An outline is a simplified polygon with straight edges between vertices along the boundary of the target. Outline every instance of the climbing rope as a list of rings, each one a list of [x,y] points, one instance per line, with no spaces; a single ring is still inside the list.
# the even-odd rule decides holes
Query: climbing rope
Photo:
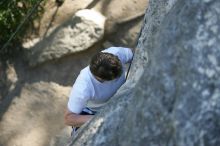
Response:
[[[130,63],[128,68],[126,76],[126,80],[127,80],[130,70],[133,60],[135,53],[136,50],[138,45],[138,41],[141,35],[142,31],[144,27],[144,23],[143,23],[140,31],[137,37],[136,42],[136,48],[134,48],[133,53],[133,55]]]

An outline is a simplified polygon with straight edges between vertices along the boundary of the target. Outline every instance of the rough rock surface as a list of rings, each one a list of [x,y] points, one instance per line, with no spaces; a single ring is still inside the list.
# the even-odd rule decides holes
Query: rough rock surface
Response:
[[[61,26],[57,28],[47,37],[45,38],[41,41],[36,44],[33,48],[29,49],[28,56],[29,64],[32,66],[54,59],[57,59],[70,54],[88,49],[90,47],[103,38],[104,32],[105,17],[101,14],[100,13],[93,10],[84,9],[77,12],[73,17],[73,18],[68,21]]]
[[[39,82],[40,83],[29,84],[25,84],[21,91],[20,95],[16,96],[8,110],[4,115],[1,120],[0,127],[0,145],[7,146],[48,146],[52,138],[56,136],[64,127],[63,118],[63,114],[66,107],[67,98],[70,88],[68,87],[63,87],[57,84],[53,83]]]
[[[22,112],[26,112],[27,108],[24,111],[23,107],[16,103],[19,98],[19,104],[29,102],[36,99],[35,95],[37,94],[45,98],[46,101],[42,100],[43,104],[47,104],[43,102],[51,101],[46,98],[55,99],[61,94],[65,95],[65,100],[62,106],[66,106],[66,98],[69,89],[65,87],[59,87],[50,82],[53,82],[63,86],[71,86],[82,68],[88,65],[88,62],[95,53],[100,51],[104,48],[111,45],[120,46],[133,47],[136,41],[136,36],[140,29],[142,17],[135,18],[143,13],[147,5],[144,4],[148,1],[146,0],[128,0],[130,1],[124,0],[119,1],[115,0],[90,0],[65,0],[64,4],[61,7],[57,8],[54,0],[49,0],[47,1],[46,11],[39,25],[39,35],[31,44],[27,44],[27,48],[29,48],[38,42],[44,35],[48,36],[52,33],[56,33],[59,32],[55,28],[59,27],[67,19],[71,19],[77,10],[86,8],[95,9],[105,15],[106,19],[112,19],[114,23],[119,21],[120,25],[115,33],[111,34],[111,38],[105,33],[104,40],[110,43],[104,43],[101,41],[84,51],[77,52],[73,54],[69,51],[67,56],[61,57],[60,59],[56,58],[48,62],[30,68],[26,61],[23,60],[24,56],[23,52],[16,53],[17,58],[13,58],[12,65],[8,71],[4,70],[3,77],[0,72],[0,83],[1,93],[4,91],[3,99],[0,106],[0,122],[2,127],[0,134],[0,146],[12,146],[16,145],[23,146],[61,146],[65,145],[67,139],[70,134],[69,127],[63,128],[63,111],[60,111],[60,114],[50,113],[52,116],[57,117],[56,123],[51,123],[50,118],[41,118],[52,108],[49,106],[45,106],[42,109],[41,103],[35,106],[40,106],[42,112],[35,111],[38,116],[35,121],[27,117],[28,114],[22,114]],[[8,117],[12,117],[12,114],[22,116],[18,118],[12,123]],[[55,100],[53,104],[56,105],[56,104],[60,105],[60,100]],[[35,122],[38,127],[36,128],[31,129]],[[22,125],[19,121],[23,121],[26,126],[19,126]],[[6,87],[2,88],[1,83],[3,81]],[[99,7],[101,11],[97,10],[97,4]],[[38,125],[42,125],[47,128],[43,128]],[[29,58],[33,59],[33,55]],[[32,109],[28,111],[32,113]],[[53,32],[54,29],[57,32]],[[27,130],[30,126],[31,128]]]
[[[69,145],[72,146],[132,146],[159,146],[163,145],[168,146],[216,146],[220,145],[220,105],[220,63],[220,29],[218,24],[220,23],[220,1],[216,0],[159,0],[150,2],[149,8],[146,13],[144,25],[134,60],[130,78],[126,84],[114,98],[109,103],[104,110],[82,128]],[[132,83],[136,86],[131,90],[125,90]],[[140,60],[142,57],[145,61]],[[140,71],[137,67],[141,67]]]

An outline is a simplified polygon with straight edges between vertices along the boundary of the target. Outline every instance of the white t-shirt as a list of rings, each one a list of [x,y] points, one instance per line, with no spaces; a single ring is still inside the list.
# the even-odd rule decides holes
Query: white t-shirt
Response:
[[[131,50],[132,49],[120,47],[111,47],[107,49],[102,51],[103,52],[111,53],[112,54],[118,56],[118,57],[122,63],[123,67],[123,72],[121,76],[120,77],[110,81],[106,81],[102,83],[97,80],[93,75],[90,70],[88,66],[83,69],[82,69],[73,86],[70,95],[68,103],[68,110],[72,112],[77,114],[81,113],[82,109],[86,107],[88,107],[94,109],[101,106],[109,100],[117,91],[122,85],[125,81],[125,71],[124,64],[125,64],[131,61],[133,54]]]

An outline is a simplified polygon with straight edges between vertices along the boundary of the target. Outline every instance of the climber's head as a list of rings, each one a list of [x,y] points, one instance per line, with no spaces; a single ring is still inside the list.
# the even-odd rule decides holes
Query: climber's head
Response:
[[[98,80],[101,82],[108,81],[112,80],[121,76],[122,72],[122,66],[121,62],[118,57],[112,54],[103,52],[100,52],[93,56],[90,62],[90,69],[92,73],[96,78]]]

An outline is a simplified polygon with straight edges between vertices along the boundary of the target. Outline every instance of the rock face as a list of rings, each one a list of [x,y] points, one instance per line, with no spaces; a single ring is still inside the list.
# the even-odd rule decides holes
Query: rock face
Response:
[[[40,22],[37,21],[38,28],[35,40],[25,43],[24,48],[29,48],[28,61],[33,67],[30,68],[23,56],[23,51],[19,52],[12,61],[12,66],[2,74],[0,65],[0,95],[0,146],[12,146],[16,145],[23,146],[63,146],[67,142],[66,140],[70,135],[69,126],[64,127],[63,118],[63,109],[66,108],[68,92],[74,81],[78,75],[81,69],[88,65],[89,61],[94,54],[111,45],[118,46],[124,46],[132,48],[136,41],[136,36],[140,29],[142,18],[139,14],[143,14],[146,7],[147,0],[128,0],[123,0],[119,1],[115,0],[104,0],[100,1],[86,0],[66,0],[62,6],[56,7],[55,0],[47,0],[44,15]],[[96,38],[102,35],[94,32],[94,28],[100,28],[98,24],[93,25],[94,21],[96,22],[98,17],[92,17],[93,21],[88,20],[93,12],[89,11],[89,17],[83,18],[80,16],[71,17],[80,9],[86,8],[96,10],[105,15],[106,19],[110,19],[113,24],[121,24],[117,28],[115,33],[108,34],[105,27],[105,33],[104,40],[109,43],[104,43]],[[70,37],[79,44],[82,43],[78,38],[87,39],[87,35],[92,35],[91,41],[97,41],[91,48],[88,41],[84,42],[81,47],[77,48],[70,47],[73,42],[69,41]],[[79,29],[83,29],[84,36],[83,37]],[[71,20],[62,24],[67,18]],[[74,33],[78,33],[78,35],[73,36]],[[100,30],[102,34],[104,30]],[[48,36],[43,38],[40,36]],[[84,30],[89,31],[84,33]]]
[[[77,12],[72,19],[66,22],[66,23],[59,27],[55,30],[47,37],[38,43],[32,48],[29,50],[28,54],[28,58],[30,66],[34,66],[40,63],[46,62],[46,61],[54,59],[57,59],[70,54],[88,49],[90,47],[103,38],[104,32],[105,17],[99,13],[93,10],[84,9]]]
[[[82,128],[69,145],[70,146],[135,146],[196,146],[216,146],[220,145],[220,78],[220,34],[220,1],[216,0],[159,0],[157,1],[150,1],[149,7],[145,15],[145,19],[141,35],[128,82],[122,87],[118,93],[101,112]],[[127,90],[131,84],[134,88]]]

